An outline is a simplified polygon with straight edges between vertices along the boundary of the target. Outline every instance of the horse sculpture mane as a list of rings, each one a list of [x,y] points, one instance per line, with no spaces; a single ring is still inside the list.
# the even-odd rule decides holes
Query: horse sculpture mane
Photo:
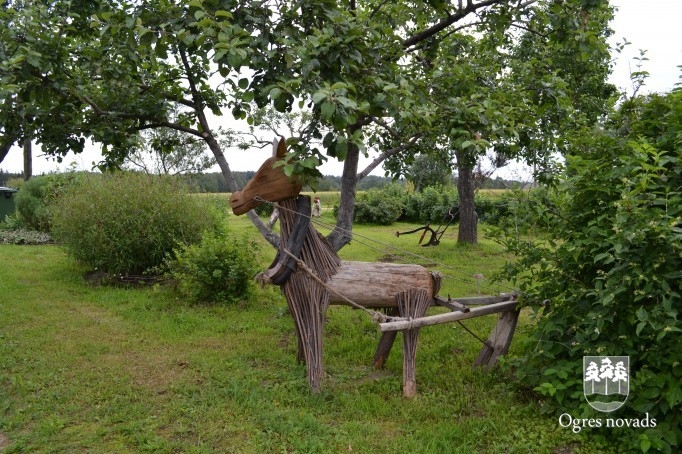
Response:
[[[322,334],[325,315],[330,304],[352,304],[358,307],[383,309],[410,320],[422,317],[428,307],[436,301],[441,276],[418,265],[341,261],[329,242],[310,223],[310,197],[300,195],[302,184],[295,178],[287,177],[276,163],[286,157],[286,144],[284,138],[273,143],[273,157],[266,160],[256,174],[242,190],[232,194],[230,201],[234,214],[241,215],[265,202],[279,202],[280,211],[280,246],[276,257],[269,269],[258,276],[259,281],[281,286],[294,321],[298,342],[298,359],[306,362],[308,380],[313,392],[319,392],[324,375]],[[410,398],[416,394],[415,363],[418,328],[404,328],[403,393]],[[396,330],[383,333],[374,361],[376,367],[382,367],[395,340]]]

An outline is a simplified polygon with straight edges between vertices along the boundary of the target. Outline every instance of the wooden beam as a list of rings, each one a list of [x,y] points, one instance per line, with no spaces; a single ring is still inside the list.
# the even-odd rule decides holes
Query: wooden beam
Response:
[[[444,298],[440,296],[434,298],[440,300],[434,303],[440,305],[439,301],[450,302],[455,302],[467,306],[485,305],[507,301],[514,296],[510,294],[503,293],[498,296],[465,297],[451,298]]]
[[[427,326],[430,326],[454,321],[468,319],[514,309],[519,302],[513,300],[501,302],[473,308],[468,312],[453,312],[423,317],[410,320],[404,320],[392,322],[379,323],[379,330],[382,332],[411,329]]]
[[[492,331],[486,343],[482,348],[474,364],[475,366],[490,368],[494,366],[499,356],[507,354],[517,325],[520,309],[516,308],[499,313],[498,321]]]
[[[433,303],[439,306],[448,308],[452,311],[460,311],[465,313],[470,311],[470,308],[467,306],[449,298],[447,300],[442,297],[437,296],[433,298]]]

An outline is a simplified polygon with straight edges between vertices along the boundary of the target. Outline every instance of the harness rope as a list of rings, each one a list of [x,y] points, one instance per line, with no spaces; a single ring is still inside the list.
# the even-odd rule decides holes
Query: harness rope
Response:
[[[383,313],[372,310],[357,303],[348,298],[329,286],[315,274],[313,270],[308,267],[305,262],[285,248],[283,248],[283,252],[296,261],[297,266],[308,274],[313,279],[329,291],[337,295],[345,301],[352,307],[362,310],[371,315],[373,323],[381,323],[393,321],[403,321],[407,320],[409,322],[407,330],[413,329],[414,318],[410,317],[406,318],[402,317],[389,316]],[[329,230],[338,229],[350,238],[359,237],[388,248],[399,251],[406,255],[412,256],[427,261],[432,261],[431,259],[412,252],[348,230],[334,226],[312,217],[285,207],[280,204],[276,208],[293,213],[299,216],[307,217],[311,222]],[[483,339],[470,330],[461,320],[456,322],[473,337],[486,346],[490,347],[490,341]],[[467,273],[455,267],[438,262],[433,262],[437,265],[460,273]],[[357,240],[357,242],[378,252],[386,253],[386,251],[367,243]],[[470,281],[445,274],[444,276],[464,283],[470,285],[474,284]],[[275,205],[275,202],[268,201],[259,196],[255,196],[253,199],[259,202]],[[498,289],[477,283],[477,287],[484,287],[496,293],[500,291]],[[513,292],[517,291],[510,287],[500,286],[500,288],[505,288]]]
[[[379,248],[359,240],[356,238],[358,237],[373,243],[376,243],[384,247],[421,260],[434,263],[438,266],[468,276],[468,272],[432,259],[381,241],[324,222],[310,216],[310,222],[329,230],[337,229],[350,238],[362,245],[381,253],[387,254],[387,250]],[[500,293],[500,290],[505,290],[511,293],[517,292],[517,290],[511,287],[500,285],[496,288],[460,277],[444,274],[445,277],[479,288],[484,288],[489,290],[493,293]],[[271,202],[264,199],[259,196],[255,196],[253,200],[274,205],[276,202]],[[287,211],[292,211],[280,205],[278,208]]]
[[[400,317],[389,316],[380,312],[375,311],[365,307],[353,301],[340,293],[319,278],[314,272],[314,271],[307,266],[304,261],[297,257],[285,248],[283,252],[295,260],[299,268],[306,272],[309,276],[329,291],[337,295],[353,307],[364,311],[371,315],[374,322],[377,323],[382,323],[390,321],[403,321],[408,319]]]

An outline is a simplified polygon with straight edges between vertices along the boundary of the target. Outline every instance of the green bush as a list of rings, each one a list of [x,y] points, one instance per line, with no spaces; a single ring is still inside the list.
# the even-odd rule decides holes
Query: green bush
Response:
[[[380,190],[371,189],[363,193],[359,194],[356,200],[354,215],[354,222],[361,224],[368,224],[389,225],[398,220],[401,216],[405,208],[404,199],[405,190],[397,185],[390,185]],[[335,206],[335,214],[339,208]]]
[[[170,276],[174,279],[181,294],[193,302],[220,303],[233,303],[247,298],[254,284],[253,278],[259,266],[256,256],[258,245],[246,236],[238,237],[231,235],[227,229],[215,232],[207,232],[198,244],[184,245],[175,250],[175,258],[171,258],[166,261]]]
[[[380,189],[372,189],[358,195],[355,207],[354,222],[361,224],[370,224],[389,225],[398,220],[403,221],[423,224],[432,223],[438,223],[444,220],[449,212],[456,213],[459,206],[456,188],[445,186],[430,186],[419,192],[409,192],[401,185],[390,185]],[[500,213],[504,212],[507,201],[499,198],[476,197],[476,209],[482,222],[497,222],[501,217]],[[338,214],[338,201],[334,207],[334,215]]]
[[[423,191],[410,193],[406,195],[406,207],[404,216],[401,220],[423,224],[441,222],[451,207],[455,206],[455,211],[458,200],[457,190],[453,187],[439,186],[431,186],[425,188]]]
[[[567,166],[570,177],[563,189],[572,195],[565,209],[557,213],[546,211],[546,221],[554,227],[548,230],[548,241],[534,244],[509,237],[507,246],[521,257],[516,263],[507,267],[504,277],[516,280],[525,301],[534,302],[550,299],[550,305],[540,312],[524,356],[512,361],[519,379],[546,397],[546,408],[559,414],[569,411],[574,418],[606,417],[593,411],[583,398],[582,359],[584,355],[607,356],[630,356],[630,395],[624,407],[618,410],[618,418],[642,419],[645,415],[657,421],[656,427],[636,430],[630,428],[602,430],[601,434],[617,445],[618,451],[635,449],[671,452],[682,443],[682,348],[682,320],[679,316],[682,304],[682,149],[659,150],[642,137],[632,142],[603,135],[586,139],[586,152],[580,157],[568,157]]]
[[[202,231],[216,229],[222,219],[217,210],[204,198],[189,194],[189,188],[177,178],[120,172],[115,174],[90,175],[64,192],[52,210],[53,235],[66,249],[68,253],[80,262],[106,273],[140,274],[151,268],[161,265],[166,256],[180,243],[189,244],[200,241]]]
[[[49,232],[51,227],[50,216],[50,208],[61,196],[66,191],[72,186],[77,183],[82,174],[73,172],[67,173],[56,173],[35,177],[23,183],[20,190],[15,194],[15,203],[19,219],[29,228],[43,232]]]
[[[477,208],[481,208],[481,218],[486,223],[500,228],[507,232],[511,232],[515,235],[533,233],[543,234],[553,227],[553,221],[548,212],[557,215],[564,210],[570,197],[570,193],[563,188],[549,187],[544,185],[531,189],[525,189],[515,188],[506,192],[496,199],[484,198],[477,200]]]

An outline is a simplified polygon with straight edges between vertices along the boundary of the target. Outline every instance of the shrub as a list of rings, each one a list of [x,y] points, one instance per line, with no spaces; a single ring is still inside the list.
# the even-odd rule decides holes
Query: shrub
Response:
[[[680,150],[660,151],[642,138],[631,142],[604,136],[589,139],[589,154],[566,159],[571,176],[564,189],[573,196],[561,213],[546,212],[546,221],[554,227],[548,231],[549,242],[539,244],[510,240],[507,245],[520,255],[520,260],[506,269],[505,277],[515,279],[529,302],[548,299],[552,302],[541,314],[524,356],[512,362],[520,380],[546,396],[547,408],[560,413],[569,408],[575,418],[596,417],[583,397],[582,364],[582,356],[630,356],[630,395],[624,407],[618,411],[618,418],[642,419],[645,415],[657,421],[656,427],[639,430],[615,429],[603,432],[605,436],[620,444],[619,451],[637,448],[645,451],[652,448],[670,452],[682,442],[682,348],[682,321],[679,316],[682,306],[682,158]]]
[[[15,199],[15,203],[18,215],[21,221],[28,227],[35,230],[45,232],[49,232],[51,227],[50,216],[50,208],[61,196],[67,190],[76,183],[83,174],[72,172],[69,173],[51,174],[35,177],[23,183],[20,190],[16,194]]]
[[[354,222],[361,224],[369,224],[390,225],[401,217],[405,206],[404,201],[405,190],[395,185],[390,185],[380,190],[372,189],[358,195],[356,202],[354,214]],[[337,212],[337,206],[334,211]]]
[[[233,303],[246,298],[254,284],[253,277],[259,266],[255,253],[258,249],[258,245],[246,236],[238,237],[231,235],[227,229],[214,232],[207,232],[198,244],[182,245],[175,250],[175,257],[165,260],[170,276],[174,279],[181,294],[194,302],[221,303]]]
[[[488,224],[497,226],[514,235],[532,233],[544,233],[553,227],[553,221],[547,213],[553,213],[557,215],[565,209],[571,194],[563,188],[540,186],[529,190],[516,188],[506,192],[500,197],[493,199],[482,199],[477,202],[477,208],[481,206],[482,220]]]
[[[457,205],[458,198],[456,189],[452,187],[440,186],[429,186],[422,191],[408,194],[406,198],[406,206],[404,220],[406,221],[426,224],[427,223],[433,223],[442,221],[450,208]]]
[[[140,274],[151,268],[161,265],[164,259],[179,243],[190,244],[199,241],[203,231],[216,228],[221,220],[219,213],[202,197],[189,195],[189,188],[177,178],[130,173],[118,173],[102,175],[90,175],[65,192],[54,207],[52,219],[54,236],[76,260],[106,273]]]

